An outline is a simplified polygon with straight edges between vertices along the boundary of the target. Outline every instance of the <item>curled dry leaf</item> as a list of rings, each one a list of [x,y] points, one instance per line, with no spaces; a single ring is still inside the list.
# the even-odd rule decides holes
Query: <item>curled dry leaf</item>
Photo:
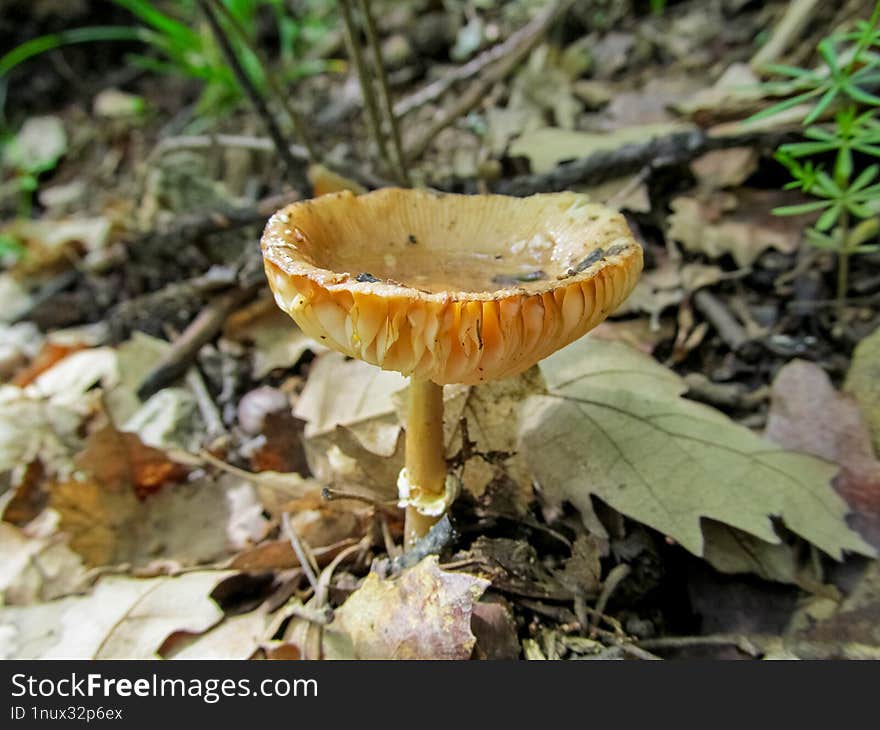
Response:
[[[765,434],[770,440],[792,450],[814,455],[840,466],[840,472],[833,485],[853,511],[852,521],[857,530],[876,547],[880,549],[880,462],[875,456],[870,434],[854,397],[835,391],[827,374],[815,364],[796,359],[784,366],[777,375],[772,386],[772,398]]]
[[[489,581],[469,574],[446,572],[439,568],[436,556],[430,556],[394,578],[383,579],[374,573],[369,574],[361,587],[353,593],[336,612],[334,621],[328,628],[331,633],[341,634],[349,639],[355,656],[362,659],[469,659],[476,640],[471,630],[471,622],[475,604],[489,586]]]
[[[598,522],[592,512],[591,495],[596,495],[617,511],[663,532],[696,555],[702,555],[704,540],[700,523],[703,516],[733,526],[769,543],[779,543],[771,518],[779,518],[794,532],[839,560],[845,550],[870,555],[875,551],[845,524],[846,504],[830,486],[836,468],[816,458],[777,448],[712,408],[681,398],[688,388],[676,374],[623,344],[585,338],[544,360],[540,366],[550,394],[531,398],[524,411],[523,441],[528,459],[541,490],[552,504],[568,500],[582,511],[594,528]]]

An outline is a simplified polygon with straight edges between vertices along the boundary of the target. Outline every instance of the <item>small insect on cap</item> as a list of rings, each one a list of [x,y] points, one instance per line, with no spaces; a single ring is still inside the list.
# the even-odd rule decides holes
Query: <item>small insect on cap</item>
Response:
[[[292,204],[276,213],[267,224],[261,242],[267,276],[279,307],[288,313],[306,334],[334,349],[386,369],[442,383],[477,383],[515,375],[581,336],[605,319],[631,292],[642,269],[642,251],[621,214],[572,193],[545,194],[522,198],[493,195],[458,195],[390,188],[358,196],[346,191]]]

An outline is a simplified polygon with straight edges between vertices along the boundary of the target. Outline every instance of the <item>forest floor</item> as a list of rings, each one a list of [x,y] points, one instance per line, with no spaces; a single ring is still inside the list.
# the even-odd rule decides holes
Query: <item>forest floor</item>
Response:
[[[880,331],[880,252],[852,256],[846,297],[836,300],[838,258],[804,240],[817,215],[776,216],[772,209],[805,201],[773,154],[801,128],[785,116],[750,124],[745,119],[773,103],[753,60],[776,37],[780,46],[769,60],[810,67],[821,38],[870,15],[870,3],[677,2],[655,13],[637,3],[373,3],[411,183],[447,192],[525,194],[574,190],[622,212],[645,252],[645,272],[624,306],[583,340],[514,379],[445,389],[447,456],[464,489],[445,523],[412,553],[402,553],[403,520],[395,487],[403,463],[405,378],[333,352],[308,337],[277,307],[263,276],[258,237],[271,212],[326,187],[377,188],[395,183],[366,126],[360,84],[344,62],[342,26],[335,19],[312,51],[325,69],[289,84],[313,151],[282,123],[293,152],[285,165],[247,97],[217,116],[199,110],[201,83],[125,65],[121,51],[73,46],[33,58],[11,73],[5,101],[11,135],[0,185],[0,657],[324,658],[357,657],[583,659],[880,657]],[[96,20],[74,15],[21,25],[18,34]],[[807,8],[795,35],[779,39],[786,12]],[[269,114],[283,118],[280,100],[270,95]],[[34,188],[21,194],[24,167]]]

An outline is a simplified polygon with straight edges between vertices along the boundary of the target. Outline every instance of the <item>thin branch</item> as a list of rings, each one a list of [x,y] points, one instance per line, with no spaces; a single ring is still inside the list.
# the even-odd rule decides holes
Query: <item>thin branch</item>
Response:
[[[394,111],[398,118],[403,116],[418,108],[439,98],[457,83],[471,78],[477,75],[490,65],[510,55],[522,43],[527,41],[532,29],[527,25],[510,35],[506,40],[493,46],[466,63],[457,67],[442,77],[431,82],[409,95],[399,100],[394,106]]]
[[[320,157],[300,115],[288,100],[288,95],[280,86],[274,74],[270,69],[269,61],[259,48],[253,44],[239,21],[224,3],[218,0],[212,0],[216,9],[220,11],[238,35],[243,44],[258,60],[263,68],[269,90],[281,104],[290,121],[296,135],[306,150],[310,162],[320,162]]]
[[[362,56],[349,0],[339,0],[338,4],[344,21],[345,35],[349,54],[358,75],[364,100],[364,104],[368,125],[372,136],[377,145],[380,158],[387,169],[391,169],[391,166],[384,138],[380,124],[374,90]]]
[[[571,6],[573,0],[560,0],[538,15],[524,28],[519,44],[507,56],[491,67],[464,92],[453,107],[442,114],[428,128],[407,150],[406,157],[408,161],[420,158],[433,140],[441,131],[452,124],[460,117],[467,114],[483,100],[491,87],[506,78],[519,65],[538,43],[557,19]]]
[[[399,181],[408,187],[411,185],[403,150],[398,122],[392,105],[385,68],[378,36],[368,0],[359,0],[369,46],[372,52],[375,69],[375,73],[379,83],[379,97],[385,117],[391,132],[391,141],[394,152]]]
[[[214,338],[220,330],[229,314],[255,294],[259,285],[236,287],[218,296],[206,306],[175,341],[168,355],[146,377],[137,390],[138,397],[145,400],[174,381],[188,370],[202,346]]]
[[[289,146],[275,118],[269,109],[264,99],[239,61],[233,48],[211,6],[217,0],[196,0],[206,19],[222,53],[238,81],[266,126],[267,130],[284,165],[289,178],[294,181],[298,174],[298,166],[290,151]]]
[[[282,513],[282,529],[292,546],[302,569],[315,593],[318,591],[318,579],[304,548],[287,512]]]

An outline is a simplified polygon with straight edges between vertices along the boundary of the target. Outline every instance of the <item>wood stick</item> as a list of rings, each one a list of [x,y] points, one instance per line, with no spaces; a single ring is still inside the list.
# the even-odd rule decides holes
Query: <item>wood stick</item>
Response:
[[[298,178],[300,168],[291,154],[289,146],[274,116],[269,109],[266,102],[241,64],[211,5],[212,0],[196,0],[203,13],[223,55],[230,67],[258,114],[262,119],[286,170],[288,178],[293,181]]]
[[[380,158],[387,169],[392,169],[380,122],[372,83],[361,53],[351,8],[350,0],[339,0],[338,5],[343,17],[348,52],[357,72],[363,97],[367,122],[372,137],[377,145]]]
[[[220,295],[210,302],[190,324],[173,344],[170,353],[146,377],[137,390],[138,397],[145,400],[183,375],[192,363],[201,347],[216,336],[229,314],[255,294],[259,287],[255,285],[246,287],[237,287]]]
[[[394,153],[398,179],[400,183],[409,188],[411,184],[402,145],[399,125],[392,104],[378,35],[368,0],[358,0],[363,16],[368,43],[372,52],[375,71],[379,84],[379,100],[382,106],[384,116],[391,133],[391,146]]]
[[[571,6],[573,0],[561,0],[537,15],[523,30],[529,30],[521,36],[515,49],[495,65],[491,67],[464,92],[454,106],[443,114],[413,143],[409,147],[406,153],[407,160],[411,161],[420,158],[437,135],[441,131],[469,112],[483,100],[491,87],[505,78],[518,66],[538,43],[557,19]]]

